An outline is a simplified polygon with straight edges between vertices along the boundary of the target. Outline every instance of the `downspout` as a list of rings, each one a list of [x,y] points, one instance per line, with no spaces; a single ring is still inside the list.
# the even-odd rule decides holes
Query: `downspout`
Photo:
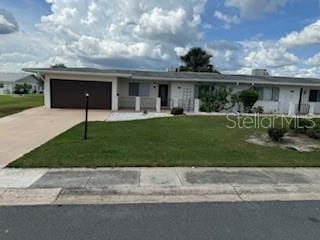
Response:
[[[298,107],[298,114],[300,114],[301,110],[302,101],[303,89],[302,87],[300,90],[299,102]]]

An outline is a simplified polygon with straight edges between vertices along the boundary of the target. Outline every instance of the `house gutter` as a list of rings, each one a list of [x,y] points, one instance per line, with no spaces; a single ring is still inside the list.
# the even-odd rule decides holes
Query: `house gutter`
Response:
[[[93,76],[108,77],[119,77],[128,78],[134,80],[139,80],[162,81],[166,81],[189,82],[216,82],[220,83],[241,84],[246,84],[254,86],[255,85],[264,85],[287,86],[295,86],[316,87],[320,87],[320,82],[319,84],[309,83],[301,83],[279,82],[258,81],[252,80],[227,80],[213,79],[209,79],[187,78],[189,79],[178,78],[170,77],[172,78],[159,77],[137,76],[131,74],[115,73],[102,73],[88,72],[66,71],[61,71],[57,70],[53,71],[48,70],[30,69],[23,69],[23,71],[35,73],[50,74],[73,75]]]
[[[22,69],[23,71],[35,73],[52,74],[75,75],[92,76],[99,76],[116,77],[125,77],[129,78],[133,75],[129,74],[111,73],[101,73],[85,72],[67,71],[61,71],[57,70],[57,71],[44,70],[26,69]]]

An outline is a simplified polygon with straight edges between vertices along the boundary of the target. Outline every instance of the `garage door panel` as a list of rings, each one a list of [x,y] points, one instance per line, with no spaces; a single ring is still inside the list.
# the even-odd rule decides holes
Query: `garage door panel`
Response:
[[[108,82],[81,81],[68,80],[51,79],[51,108],[85,108],[85,94],[88,92],[90,96],[89,101],[89,108],[94,109],[111,109],[112,83]]]

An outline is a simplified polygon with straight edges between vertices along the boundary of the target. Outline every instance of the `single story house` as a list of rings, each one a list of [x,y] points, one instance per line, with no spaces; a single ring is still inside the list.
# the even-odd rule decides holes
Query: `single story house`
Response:
[[[39,81],[34,74],[27,73],[21,72],[0,72],[0,94],[13,94],[15,89],[16,84],[27,84],[31,85],[30,93],[37,93],[43,90],[39,82]]]
[[[145,109],[149,109],[159,111],[162,109],[169,109],[179,106],[188,111],[199,111],[199,94],[205,92],[209,92],[220,87],[229,87],[237,91],[253,87],[257,88],[259,95],[259,99],[255,106],[263,106],[265,113],[277,113],[292,114],[300,112],[306,114],[320,114],[320,79],[287,77],[279,77],[269,76],[265,74],[257,75],[234,75],[228,74],[206,73],[174,72],[123,70],[105,70],[89,68],[62,68],[58,69],[48,68],[41,68],[35,69],[29,68],[24,71],[40,74],[44,77],[44,83],[45,105],[48,108],[83,108],[85,103],[85,93],[90,93],[89,107],[97,109],[106,109],[114,111],[121,109],[130,109],[138,111]]]

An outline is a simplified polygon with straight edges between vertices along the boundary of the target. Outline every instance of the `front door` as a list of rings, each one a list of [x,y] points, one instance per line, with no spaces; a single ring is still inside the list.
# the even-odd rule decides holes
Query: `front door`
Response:
[[[161,99],[161,107],[168,107],[168,85],[159,85],[159,96]]]

